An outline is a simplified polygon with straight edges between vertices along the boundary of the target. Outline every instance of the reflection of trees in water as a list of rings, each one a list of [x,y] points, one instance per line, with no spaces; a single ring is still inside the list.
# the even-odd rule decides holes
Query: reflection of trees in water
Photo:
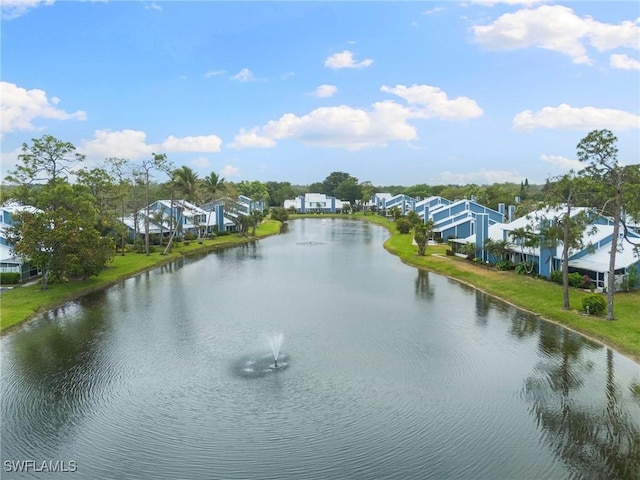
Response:
[[[486,324],[489,313],[492,309],[504,316],[508,316],[513,311],[514,307],[501,300],[476,289],[475,294],[476,323]]]
[[[514,309],[511,319],[511,325],[509,331],[510,334],[514,337],[521,340],[527,338],[533,337],[537,333],[540,322],[540,319],[532,314],[521,311],[517,309]]]
[[[525,397],[532,402],[531,413],[544,433],[544,438],[559,458],[567,464],[578,478],[609,479],[640,479],[640,434],[638,419],[634,419],[624,410],[619,389],[614,380],[613,352],[607,348],[607,374],[605,386],[606,404],[598,408],[583,400],[593,401],[598,392],[584,391],[584,379],[593,369],[593,364],[582,357],[582,349],[586,344],[581,337],[557,326],[541,323],[540,348],[547,358],[538,365],[534,374],[526,379],[524,389]]]
[[[421,269],[417,269],[418,274],[415,283],[415,292],[417,296],[424,299],[428,301],[432,300],[435,294],[434,286],[430,284],[429,272]]]
[[[32,442],[42,442],[49,448],[54,448],[57,439],[68,433],[92,402],[88,400],[95,395],[95,390],[101,388],[107,376],[104,371],[106,361],[101,357],[98,337],[105,327],[104,291],[82,298],[80,313],[76,318],[75,305],[71,304],[48,313],[42,322],[47,321],[46,325],[39,324],[34,328],[15,334],[12,351],[15,356],[13,362],[17,378],[12,379],[11,399],[5,398],[5,402],[10,402],[16,410],[16,419],[20,425],[20,435]],[[13,418],[7,418],[3,404],[3,423],[10,423]]]

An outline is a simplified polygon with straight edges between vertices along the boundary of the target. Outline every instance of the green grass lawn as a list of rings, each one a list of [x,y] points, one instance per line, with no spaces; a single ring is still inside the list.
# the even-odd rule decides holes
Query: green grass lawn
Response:
[[[116,255],[113,260],[101,274],[88,280],[63,283],[50,283],[47,290],[41,290],[39,285],[32,285],[22,286],[3,292],[0,296],[0,331],[3,333],[31,318],[39,313],[60,305],[93,291],[107,287],[121,280],[157,266],[174,261],[182,256],[193,255],[221,248],[232,246],[254,240],[254,238],[241,237],[235,234],[208,239],[204,239],[201,244],[197,241],[176,243],[171,253],[162,256],[160,247],[155,246],[155,251],[148,255],[129,252],[124,256]],[[256,238],[261,238],[279,233],[280,227],[280,222],[267,220],[256,229]]]

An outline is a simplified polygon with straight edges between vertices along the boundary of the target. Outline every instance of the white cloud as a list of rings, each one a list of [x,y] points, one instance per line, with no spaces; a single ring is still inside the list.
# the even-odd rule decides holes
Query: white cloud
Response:
[[[287,72],[281,75],[281,79],[286,80],[295,76],[295,73],[293,72]]]
[[[224,70],[213,70],[205,73],[205,78],[210,78],[216,76],[222,75],[226,73],[226,71]]]
[[[201,136],[189,136],[180,138],[170,135],[159,147],[159,149],[169,152],[219,152],[222,141],[217,135]]]
[[[435,7],[425,11],[421,13],[424,15],[430,15],[444,10],[444,7],[442,7],[438,6],[440,7]]]
[[[77,151],[93,158],[120,157],[134,159],[142,158],[154,153],[211,152],[220,152],[221,140],[215,135],[195,137],[191,136],[179,138],[174,136],[169,136],[164,142],[157,144],[147,143],[146,132],[127,129],[119,131],[101,130],[95,131],[93,139],[83,141]]]
[[[254,79],[253,73],[247,68],[243,68],[235,75],[231,77],[231,79],[241,81],[239,82],[244,82],[249,81]]]
[[[477,26],[472,27],[472,31],[478,44],[492,50],[512,50],[532,47],[536,47],[558,52],[571,57],[574,63],[583,64],[592,63],[586,48],[586,43],[600,51],[610,50],[620,47],[639,48],[640,24],[638,20],[634,22],[626,21],[617,25],[598,22],[589,17],[582,18],[576,15],[571,8],[559,5],[544,5],[534,9],[525,9],[503,15],[489,25]]]
[[[640,61],[631,58],[625,54],[612,54],[610,57],[610,65],[612,68],[630,70],[640,70]]]
[[[415,85],[408,87],[398,85],[394,87],[381,86],[382,91],[394,94],[404,99],[409,105],[403,105],[391,100],[376,102],[368,109],[356,108],[345,105],[318,108],[302,116],[291,113],[285,114],[276,120],[269,121],[266,125],[248,130],[242,129],[230,146],[236,148],[260,147],[265,148],[275,146],[277,140],[286,139],[293,139],[310,146],[345,148],[351,150],[373,147],[384,147],[394,141],[409,142],[418,138],[416,128],[407,122],[412,119],[437,118],[447,120],[460,120],[481,116],[483,112],[474,100],[462,96],[451,101],[440,88],[423,85]]]
[[[209,167],[210,164],[210,160],[206,157],[200,156],[195,159],[191,161],[191,164],[198,168],[204,169]]]
[[[314,92],[313,91],[313,95],[319,98],[327,98],[332,96],[336,93],[338,89],[335,85],[324,84],[319,86],[318,86]]]
[[[482,116],[483,111],[474,100],[466,97],[460,97],[453,99],[449,99],[446,93],[437,87],[426,85],[417,85],[413,84],[410,88],[403,85],[397,85],[394,87],[382,86],[381,91],[399,96],[405,100],[411,105],[415,105],[419,106],[414,116],[425,118],[437,118],[447,120],[459,120],[471,118],[476,118]]]
[[[480,171],[474,172],[458,173],[447,171],[441,172],[437,177],[429,179],[431,183],[440,184],[457,184],[461,185],[470,184],[489,184],[509,182],[518,183],[524,179],[523,175],[514,170],[489,170],[481,169]]]
[[[147,9],[154,10],[162,12],[163,11],[163,7],[160,5],[154,2],[150,2],[152,3],[145,5],[145,7],[143,8]]]
[[[227,178],[236,176],[236,177],[240,175],[240,171],[238,167],[233,167],[233,166],[229,164],[225,166],[220,170],[219,175],[223,177],[223,178]]]
[[[492,7],[498,4],[515,5],[520,5],[529,6],[550,1],[548,0],[470,0],[470,3],[475,4]]]
[[[529,110],[518,113],[513,120],[513,127],[518,130],[530,131],[536,128],[545,128],[565,130],[589,130],[603,128],[618,130],[636,129],[640,127],[640,116],[622,110],[597,108],[589,106],[580,108],[572,107],[566,104],[562,104],[557,107],[545,107],[536,112]]]
[[[360,68],[367,67],[373,64],[373,59],[366,59],[359,62],[356,62],[353,57],[353,52],[346,50],[339,53],[336,53],[327,58],[324,65],[329,68],[335,69],[350,68]]]
[[[54,0],[1,0],[0,5],[2,17],[3,19],[10,20],[21,16],[30,10],[41,5],[49,6],[54,4]]]
[[[570,159],[562,156],[554,155],[549,155],[543,154],[539,157],[542,161],[551,165],[556,166],[563,170],[569,171],[570,170],[578,171],[583,169],[586,166],[577,159]]]
[[[276,143],[273,139],[258,134],[258,129],[255,128],[247,132],[245,129],[241,129],[240,133],[235,136],[233,142],[228,147],[238,149],[247,148],[268,148],[275,147]]]
[[[258,134],[258,129],[254,129],[248,134],[243,130],[234,143],[235,149],[251,146],[273,146],[278,139],[294,139],[310,146],[335,147],[353,150],[369,147],[382,147],[395,140],[413,140],[418,137],[414,127],[405,122],[411,115],[410,109],[391,101],[374,103],[372,110],[367,111],[343,105],[338,106],[318,108],[303,116],[287,113],[277,120],[271,121],[261,128],[262,134]],[[253,138],[253,142],[247,141],[247,138]]]
[[[4,133],[16,131],[32,131],[37,128],[32,122],[38,118],[45,118],[59,120],[86,120],[86,113],[82,111],[68,113],[55,107],[60,103],[60,99],[56,97],[47,98],[47,93],[43,90],[37,89],[27,90],[9,82],[0,82],[1,110],[0,132]]]

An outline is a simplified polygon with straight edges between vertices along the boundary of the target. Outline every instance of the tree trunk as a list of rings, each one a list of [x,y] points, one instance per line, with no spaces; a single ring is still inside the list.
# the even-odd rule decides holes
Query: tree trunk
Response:
[[[567,211],[565,215],[565,220],[563,226],[563,252],[562,256],[563,264],[562,268],[563,286],[563,310],[570,310],[569,291],[568,268],[569,239],[570,224],[571,220],[570,217],[571,205],[567,203]]]
[[[622,171],[617,171],[615,182],[616,191],[614,213],[614,225],[612,237],[610,256],[608,277],[607,286],[607,309],[606,320],[614,320],[614,301],[615,279],[615,262],[617,251],[620,226],[622,203]]]

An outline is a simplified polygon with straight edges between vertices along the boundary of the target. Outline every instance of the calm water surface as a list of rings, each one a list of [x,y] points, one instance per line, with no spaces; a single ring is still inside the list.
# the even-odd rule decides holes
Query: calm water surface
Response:
[[[158,479],[640,479],[640,366],[611,350],[448,279],[408,267],[381,247],[388,235],[383,228],[354,220],[307,219],[290,222],[289,233],[248,245],[165,266],[47,314],[1,340],[2,412],[1,440],[2,478]],[[268,339],[274,331],[284,335],[278,371],[273,369]],[[76,473],[42,473],[42,461],[76,462]],[[16,474],[14,462],[33,460],[38,467]]]

